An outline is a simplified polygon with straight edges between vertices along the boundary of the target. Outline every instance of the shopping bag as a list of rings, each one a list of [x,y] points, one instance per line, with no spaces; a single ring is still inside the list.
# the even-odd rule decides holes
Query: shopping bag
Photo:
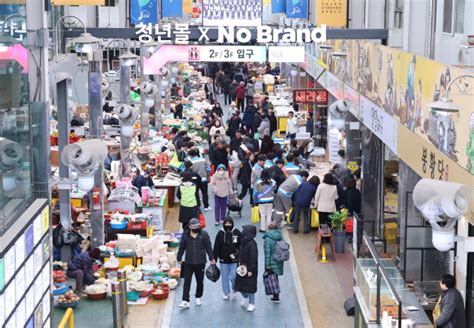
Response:
[[[206,276],[209,280],[213,282],[217,282],[219,280],[220,276],[220,270],[217,266],[216,264],[210,264],[206,270]]]
[[[267,295],[271,295],[275,294],[280,293],[280,289],[279,285],[278,276],[274,273],[271,271],[265,271],[263,275],[263,278],[265,290],[265,294]]]
[[[259,223],[260,219],[259,209],[258,206],[253,206],[251,210],[251,222],[252,224],[256,224]]]
[[[441,314],[441,309],[440,304],[442,299],[441,295],[438,299],[438,300],[433,311],[433,319],[435,323],[440,316]]]
[[[204,229],[206,226],[206,220],[204,215],[202,211],[200,210],[198,210],[198,221],[199,219],[201,229]]]
[[[315,209],[311,209],[311,228],[319,228],[319,214],[317,210]]]
[[[287,222],[288,224],[292,224],[294,221],[294,209],[295,208],[291,207],[288,213],[287,218]]]

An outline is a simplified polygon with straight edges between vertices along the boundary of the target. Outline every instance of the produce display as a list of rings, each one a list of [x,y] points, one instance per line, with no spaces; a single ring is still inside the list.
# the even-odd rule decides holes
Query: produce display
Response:
[[[60,296],[58,300],[60,306],[65,307],[63,306],[69,307],[73,307],[77,306],[78,302],[80,301],[80,297],[75,294],[72,290],[71,290]]]

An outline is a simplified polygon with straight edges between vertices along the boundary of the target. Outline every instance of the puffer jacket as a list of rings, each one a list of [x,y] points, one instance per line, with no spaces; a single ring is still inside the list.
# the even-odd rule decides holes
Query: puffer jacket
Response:
[[[211,189],[214,194],[220,197],[226,197],[230,195],[233,191],[232,188],[232,184],[227,171],[226,171],[223,176],[219,176],[218,172],[212,176],[211,181]]]
[[[273,229],[271,230],[267,230],[264,235],[264,249],[265,265],[265,269],[271,269],[271,271],[278,275],[283,275],[284,262],[280,261],[273,260],[273,255],[275,251],[277,241],[282,240],[282,235],[280,229]]]
[[[443,292],[443,293],[440,305],[441,309],[441,313],[439,317],[435,322],[436,327],[443,328],[467,328],[465,313],[464,308],[464,302],[461,294],[455,287]]]
[[[206,264],[206,253],[211,261],[214,259],[210,238],[207,232],[203,230],[200,231],[196,238],[191,237],[189,229],[182,236],[177,256],[177,260],[181,261],[184,253],[186,264],[194,265],[199,264]]]

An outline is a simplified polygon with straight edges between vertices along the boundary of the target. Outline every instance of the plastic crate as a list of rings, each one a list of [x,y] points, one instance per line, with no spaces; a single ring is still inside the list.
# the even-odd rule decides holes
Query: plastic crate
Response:
[[[147,229],[148,223],[146,222],[136,223],[132,222],[128,222],[127,227],[127,229],[145,230]]]

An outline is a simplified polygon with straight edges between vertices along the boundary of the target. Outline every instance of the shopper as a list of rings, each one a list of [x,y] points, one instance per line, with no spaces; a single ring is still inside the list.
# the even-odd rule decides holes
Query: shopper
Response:
[[[271,178],[276,181],[277,190],[281,185],[286,179],[286,176],[283,171],[284,163],[285,162],[281,159],[277,159],[274,163],[275,165],[270,168],[269,169]]]
[[[185,172],[182,178],[182,182],[177,191],[177,196],[180,201],[179,217],[179,221],[182,225],[183,230],[187,230],[186,229],[189,223],[192,218],[196,218],[198,214],[198,198],[199,198],[197,186],[192,182],[192,176],[190,172]]]
[[[235,93],[236,99],[237,108],[242,111],[244,110],[246,93],[245,82],[242,81],[236,89]]]
[[[239,85],[237,81],[233,80],[230,85],[229,90],[230,95],[233,102],[236,102],[236,90]]]
[[[184,254],[185,259],[182,264],[182,268],[184,275],[184,282],[182,302],[179,306],[181,309],[189,308],[191,282],[194,273],[197,285],[195,295],[196,305],[200,306],[202,304],[201,299],[203,293],[204,285],[203,281],[206,261],[206,253],[212,264],[215,264],[210,238],[207,232],[202,230],[198,219],[194,218],[189,221],[189,229],[185,230],[180,241],[180,244],[177,256],[177,261],[181,262]]]
[[[239,179],[240,183],[242,186],[241,192],[238,197],[241,200],[243,200],[247,194],[251,189],[252,164],[250,159],[252,154],[248,153],[247,153],[244,158],[242,162]],[[250,204],[252,207],[253,201],[253,196],[250,192]]]
[[[440,282],[440,286],[443,291],[441,296],[441,300],[439,304],[440,310],[440,314],[438,318],[434,318],[436,327],[443,328],[467,328],[463,298],[460,292],[455,288],[456,282],[455,277],[449,274],[444,274]]]
[[[320,179],[316,176],[312,176],[307,182],[303,182],[299,187],[296,192],[294,196],[295,202],[294,206],[295,213],[294,217],[293,230],[294,233],[298,233],[301,217],[303,217],[304,227],[303,233],[308,234],[310,231],[311,226],[310,223],[310,208],[311,202],[315,195],[317,189],[320,183]]]
[[[239,150],[239,149],[243,142],[243,138],[242,136],[244,133],[245,132],[241,130],[237,130],[233,136],[231,140],[230,144],[233,150],[235,150],[238,154]]]
[[[238,183],[238,177],[240,172],[241,164],[237,151],[233,150],[231,146],[229,144],[226,149],[227,149],[228,155],[229,165],[231,169],[231,174],[230,172],[231,177],[232,187],[235,193],[237,191]]]
[[[191,91],[192,86],[189,80],[190,79],[186,79],[183,86],[183,93],[184,97],[188,97],[190,95],[192,90]]]
[[[232,296],[236,297],[235,284],[236,275],[241,239],[241,233],[238,229],[234,227],[234,223],[232,217],[225,217],[223,224],[223,228],[217,233],[214,244],[213,253],[216,260],[218,259],[220,263],[221,278],[223,293],[223,299],[228,300],[232,292]]]
[[[226,150],[226,145],[224,141],[220,140],[217,144],[216,148],[213,151],[212,156],[212,160],[210,155],[210,159],[212,164],[216,169],[219,165],[224,165],[226,169],[229,167],[228,162],[228,154]]]
[[[274,260],[273,255],[275,251],[277,241],[283,240],[281,231],[276,224],[273,223],[268,226],[268,230],[266,232],[264,236],[264,250],[265,266],[265,270],[274,273],[277,277],[283,275],[284,263],[283,261],[278,261]],[[272,303],[280,303],[280,293],[274,293],[271,299]]]
[[[95,279],[93,274],[92,265],[93,259],[100,259],[100,251],[97,247],[90,252],[85,251],[74,257],[70,263],[68,264],[68,268],[66,272],[68,278],[75,279],[76,285],[76,291],[80,293],[84,293],[84,285],[90,285],[94,283]]]
[[[235,110],[237,111],[233,112],[231,117],[228,122],[228,126],[227,133],[226,133],[229,137],[233,139],[234,138],[236,133],[240,128],[242,124],[242,121],[240,117],[240,112],[239,110]]]
[[[174,115],[173,115],[175,119],[183,119],[183,106],[181,100],[182,99],[177,99],[173,111]]]
[[[272,220],[273,204],[274,200],[274,194],[276,186],[276,182],[270,178],[269,170],[265,169],[261,173],[260,178],[256,181],[253,192],[253,198],[256,205],[258,205],[260,216],[260,232],[265,232],[268,226]]]
[[[221,164],[217,166],[217,172],[212,176],[211,181],[211,189],[214,194],[215,208],[215,225],[218,225],[222,223],[225,217],[227,209],[228,200],[228,196],[233,192],[230,178],[225,166]]]
[[[337,183],[344,187],[346,186],[348,181],[353,180],[353,175],[351,171],[345,167],[340,164],[335,164],[333,168],[334,175],[337,180]]]
[[[246,106],[248,106],[253,102],[253,98],[255,94],[255,85],[253,79],[253,78],[249,80],[248,81],[246,87]]]
[[[231,92],[231,85],[232,81],[228,76],[224,77],[222,85],[222,91],[224,95],[224,103],[225,105],[229,105],[232,101]]]
[[[200,183],[197,185],[201,193],[205,212],[210,210],[209,204],[208,191],[208,186],[210,170],[210,165],[207,159],[201,156],[198,149],[191,149],[188,154],[190,161],[192,164],[192,170],[200,176]],[[198,203],[200,207],[200,200]]]
[[[336,211],[336,201],[338,198],[338,194],[333,175],[329,173],[324,175],[323,183],[318,186],[315,196],[314,204],[319,214],[319,220],[321,224],[330,224],[329,215]]]
[[[257,180],[259,179],[262,172],[264,168],[266,157],[265,155],[258,155],[257,157],[257,161],[252,168],[251,179],[251,187],[254,188]]]
[[[216,115],[220,118],[224,116],[223,110],[219,102],[216,102],[214,105],[214,106],[211,112],[212,113]]]
[[[288,116],[288,118],[286,130],[287,138],[291,139],[295,139],[296,138],[296,134],[298,131],[298,123],[297,119],[294,115],[294,113],[293,111],[289,111]]]
[[[278,121],[275,115],[274,110],[273,108],[269,108],[268,113],[268,118],[270,122],[270,136],[274,138],[278,129]]]
[[[255,294],[257,291],[258,269],[258,249],[256,241],[254,239],[256,236],[256,227],[252,225],[245,225],[242,227],[241,246],[239,254],[238,268],[235,285],[235,290],[241,293],[244,299],[241,303],[242,307],[246,308],[248,312],[253,312],[255,309]]]
[[[259,126],[257,130],[258,134],[259,134],[259,138],[263,139],[266,136],[271,136],[270,131],[270,122],[267,116],[263,113],[260,117],[261,117],[261,121]]]
[[[215,135],[219,134],[221,136],[225,136],[225,129],[222,125],[222,122],[219,120],[215,120],[213,125],[209,130],[209,135],[212,139]]]
[[[242,120],[246,130],[246,134],[253,135],[254,130],[253,129],[254,118],[256,110],[255,106],[251,104],[246,107]]]
[[[286,219],[290,209],[292,206],[292,198],[294,194],[298,188],[309,176],[308,171],[302,171],[300,174],[292,175],[285,180],[279,187],[274,199],[274,219],[273,221],[279,225],[281,224],[285,225],[287,224]]]
[[[216,92],[217,94],[221,94],[222,92],[222,86],[225,76],[225,75],[222,69],[221,69],[216,73],[215,82],[216,88]]]
[[[353,216],[355,214],[360,214],[361,212],[361,195],[360,191],[356,188],[356,181],[352,179],[348,181],[347,180],[346,188],[347,186],[346,193],[346,204],[345,204],[348,210],[348,214],[349,216]]]

